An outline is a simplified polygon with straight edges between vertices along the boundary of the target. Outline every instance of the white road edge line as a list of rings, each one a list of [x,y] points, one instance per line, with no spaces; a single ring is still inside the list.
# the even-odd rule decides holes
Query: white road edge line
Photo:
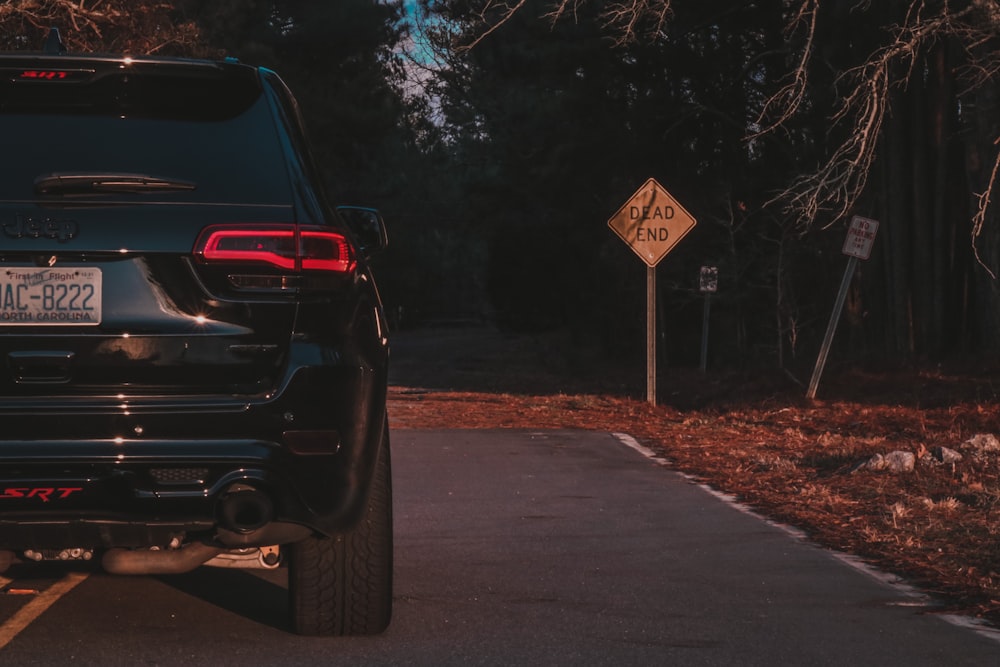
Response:
[[[59,599],[88,578],[89,573],[71,573],[40,593],[24,606],[7,621],[0,626],[0,650],[8,644]]]
[[[739,502],[732,496],[716,490],[688,474],[678,471],[681,476],[721,501],[740,511],[784,532],[797,540],[823,550],[840,562],[897,591],[915,601],[929,602],[929,596],[921,592],[917,588],[906,583],[900,577],[882,571],[873,567],[856,556],[817,545],[809,539],[807,533],[795,527],[772,520],[758,513],[750,507]],[[976,618],[951,614],[935,614],[933,615],[953,625],[974,631],[979,634],[1000,644],[1000,630],[995,628]],[[670,461],[640,443],[633,437],[627,434],[614,432],[612,436],[621,443],[661,466],[670,466]]]
[[[622,433],[612,433],[611,435],[621,443],[661,466],[666,466],[670,464],[669,460],[659,456],[652,450],[639,443],[636,439],[628,434]]]

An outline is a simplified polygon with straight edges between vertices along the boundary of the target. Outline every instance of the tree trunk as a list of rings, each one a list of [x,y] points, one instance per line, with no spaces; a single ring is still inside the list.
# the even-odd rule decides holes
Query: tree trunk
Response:
[[[934,256],[935,250],[931,231],[933,223],[931,203],[933,199],[932,186],[933,180],[928,157],[927,116],[925,109],[927,95],[923,77],[914,77],[905,93],[901,94],[907,107],[910,153],[910,177],[905,186],[909,191],[911,199],[912,252],[911,295],[914,344],[910,352],[920,356],[933,345],[930,322],[933,318],[933,304],[934,284],[940,282],[941,277],[934,273]]]
[[[909,137],[905,121],[908,114],[904,104],[897,103],[892,106],[896,112],[886,120],[886,184],[884,234],[885,252],[887,323],[887,353],[896,359],[908,357],[912,352],[911,309],[909,282],[911,258],[911,243],[908,181],[910,174],[905,168],[909,160]],[[901,94],[897,93],[894,101],[898,101]]]
[[[930,337],[930,351],[937,356],[948,347],[949,329],[961,328],[961,317],[947,317],[949,296],[956,293],[960,283],[954,256],[954,248],[949,239],[948,229],[963,217],[961,211],[949,210],[951,151],[951,138],[954,132],[954,110],[956,103],[950,65],[949,44],[945,43],[936,48],[929,59],[931,65],[928,69],[931,80],[929,100],[931,105],[930,112],[932,149],[934,153],[933,212],[931,235],[934,252],[933,274],[940,278],[931,284]],[[948,327],[948,320],[959,325]]]

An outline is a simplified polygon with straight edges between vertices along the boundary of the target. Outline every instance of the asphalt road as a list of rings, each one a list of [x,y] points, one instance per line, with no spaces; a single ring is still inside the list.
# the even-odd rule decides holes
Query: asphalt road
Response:
[[[686,665],[1000,665],[1000,638],[944,620],[911,590],[845,564],[840,558],[729,504],[629,448],[610,434],[567,432],[398,431],[393,436],[396,543],[396,603],[393,623],[384,635],[372,638],[322,639],[296,637],[284,631],[285,597],[283,570],[261,574],[204,568],[179,577],[114,577],[90,570],[13,568],[9,587],[26,593],[0,595],[0,664],[151,665]],[[26,622],[25,610],[47,598],[50,605]]]

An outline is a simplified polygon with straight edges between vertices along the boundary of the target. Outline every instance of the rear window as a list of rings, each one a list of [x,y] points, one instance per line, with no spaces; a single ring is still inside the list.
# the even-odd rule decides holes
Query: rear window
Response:
[[[34,180],[53,173],[131,173],[194,182],[195,190],[154,194],[101,194],[100,200],[112,199],[271,204],[287,204],[292,196],[277,128],[255,72],[249,68],[214,69],[210,67],[148,66],[112,67],[107,63],[44,63],[41,67],[29,62],[22,66],[0,66],[0,131],[5,154],[0,163],[0,200],[35,200]]]

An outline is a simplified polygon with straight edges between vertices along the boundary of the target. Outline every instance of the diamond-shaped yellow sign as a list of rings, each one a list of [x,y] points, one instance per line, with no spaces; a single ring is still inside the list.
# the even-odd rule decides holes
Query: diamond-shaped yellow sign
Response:
[[[696,225],[696,221],[655,179],[651,178],[608,220],[609,227],[619,235],[648,266],[653,267]]]

